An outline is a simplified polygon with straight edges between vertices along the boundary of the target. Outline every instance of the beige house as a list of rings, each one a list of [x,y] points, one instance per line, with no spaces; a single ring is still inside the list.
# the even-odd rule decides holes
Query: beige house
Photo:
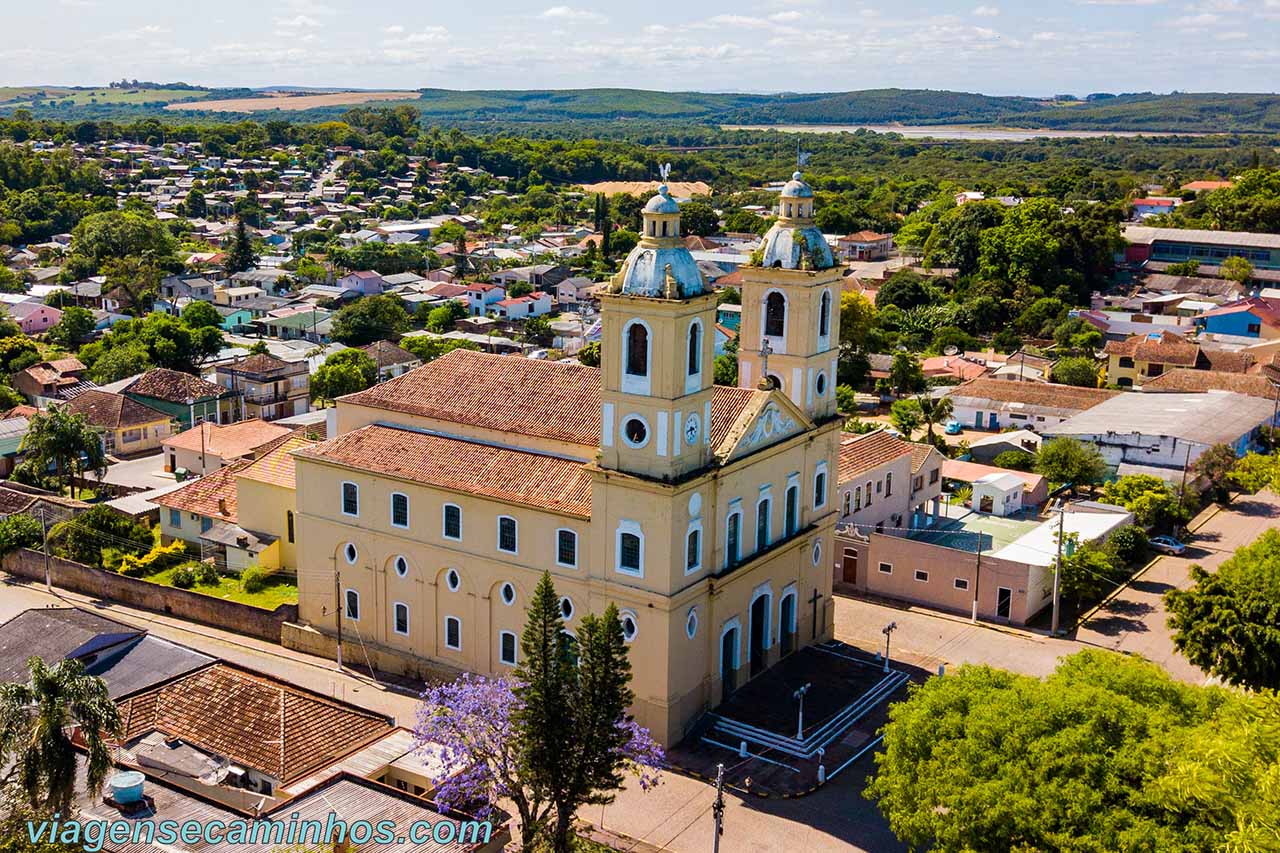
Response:
[[[634,668],[635,716],[666,745],[681,739],[700,715],[740,685],[800,646],[826,640],[832,633],[830,552],[837,512],[834,483],[839,425],[829,371],[834,369],[838,311],[839,271],[804,259],[756,271],[743,285],[744,323],[758,329],[767,293],[782,296],[782,334],[774,337],[789,370],[824,372],[824,383],[785,389],[713,385],[715,297],[680,238],[680,209],[665,187],[644,207],[644,235],[602,296],[603,358],[601,369],[457,350],[423,367],[337,402],[335,439],[296,451],[299,608],[315,650],[332,653],[339,629],[351,654],[362,647],[384,666],[396,660],[408,673],[432,664],[501,675],[517,664],[526,603],[544,570],[552,573],[570,633],[585,614],[618,605]],[[797,177],[784,192],[784,203],[804,200],[810,225],[812,191]],[[765,241],[790,240],[790,229],[778,228]]]
[[[125,396],[96,389],[90,389],[81,392],[68,402],[61,404],[71,413],[83,415],[87,423],[102,436],[104,451],[110,455],[134,455],[154,450],[170,436],[173,420],[170,415]]]
[[[219,365],[216,369],[216,380],[218,384],[240,395],[243,403],[243,415],[244,419],[257,418],[268,421],[306,413],[310,410],[309,371],[307,361],[287,362],[268,354],[258,353],[232,363]]]
[[[162,445],[167,472],[182,469],[198,475],[203,475],[224,467],[234,461],[253,456],[260,449],[293,431],[288,427],[254,419],[225,425],[205,422],[166,439]]]

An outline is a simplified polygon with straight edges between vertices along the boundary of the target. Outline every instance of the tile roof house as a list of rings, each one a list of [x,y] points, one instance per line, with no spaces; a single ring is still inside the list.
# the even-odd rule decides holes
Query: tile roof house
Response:
[[[15,321],[25,334],[34,336],[46,332],[60,321],[62,313],[59,309],[37,302],[24,302],[3,306],[3,312]]]
[[[238,394],[242,399],[243,417],[272,420],[306,413],[310,408],[309,368],[306,361],[288,362],[265,353],[258,353],[228,364],[215,367],[217,382],[231,393]]]
[[[1104,350],[1108,357],[1107,381],[1124,388],[1139,387],[1168,370],[1180,368],[1244,373],[1252,366],[1253,358],[1252,354],[1218,348],[1207,348],[1170,330],[1141,335],[1133,335],[1122,341],[1109,341]]]
[[[56,360],[41,362],[13,374],[12,381],[14,387],[36,406],[41,408],[73,398],[77,393],[95,386],[84,376],[88,369],[77,358],[65,358]]]
[[[1030,427],[1040,431],[1047,425],[1058,423],[1080,412],[1085,411],[1123,392],[1049,384],[981,378],[945,390],[945,395],[952,399],[955,420],[975,428],[996,431],[1010,427]]]
[[[1200,331],[1216,334],[1270,339],[1280,337],[1280,301],[1262,297],[1251,297],[1225,304],[1196,316],[1193,321]]]
[[[422,365],[422,361],[419,357],[397,345],[388,341],[383,340],[372,343],[361,348],[373,359],[378,368],[378,381],[385,381],[401,375]]]
[[[1142,387],[1143,392],[1166,392],[1189,393],[1215,391],[1225,391],[1268,399],[1276,399],[1278,386],[1263,375],[1211,370],[1178,368],[1166,371],[1159,376],[1148,380]]]
[[[84,416],[88,424],[101,433],[105,452],[109,455],[124,455],[141,453],[153,450],[172,434],[172,417],[167,413],[124,395],[88,388],[63,406],[69,411]]]
[[[932,447],[902,440],[885,429],[863,434],[845,434],[841,436],[837,487],[840,511],[839,524],[860,531],[923,527],[932,525],[939,512],[941,455]]]
[[[251,419],[223,425],[205,422],[166,439],[163,443],[164,452],[167,456],[167,470],[184,469],[196,474],[206,474],[239,459],[254,455],[259,449],[292,432],[291,428],[256,419]]]
[[[121,738],[127,752],[137,751],[137,741],[153,733],[181,740],[209,754],[231,761],[271,784],[259,791],[270,794],[274,787],[287,784],[341,758],[345,754],[393,730],[390,719],[221,661],[158,686],[136,693],[119,703],[122,722]]]
[[[178,422],[181,429],[188,429],[195,424],[203,422],[229,423],[235,419],[236,394],[223,387],[193,375],[166,368],[152,368],[124,388],[121,393],[139,402],[165,412]]]

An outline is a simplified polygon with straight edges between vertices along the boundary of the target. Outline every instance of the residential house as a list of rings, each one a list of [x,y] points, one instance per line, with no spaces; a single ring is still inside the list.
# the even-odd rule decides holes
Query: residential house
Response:
[[[1241,232],[1147,227],[1140,225],[1128,225],[1123,228],[1123,236],[1128,245],[1125,252],[1125,260],[1135,265],[1150,261],[1172,263],[1194,260],[1216,265],[1230,257],[1242,257],[1249,261],[1256,270],[1280,270],[1280,235]]]
[[[18,457],[23,440],[28,430],[30,421],[28,415],[11,413],[0,420],[0,479],[9,477],[19,461]]]
[[[199,475],[204,475],[246,457],[255,457],[260,449],[291,433],[292,428],[256,419],[252,419],[224,425],[207,421],[166,439],[162,444],[168,471],[184,470]]]
[[[237,332],[253,326],[253,314],[251,310],[241,305],[232,306],[216,305],[215,309],[221,317],[221,328],[229,332]]]
[[[77,516],[91,507],[88,503],[75,499],[67,498],[39,488],[9,480],[0,483],[0,520],[16,514],[26,514],[39,520],[43,519],[50,526]]]
[[[123,388],[120,393],[150,407],[166,413],[177,423],[181,431],[203,422],[230,423],[239,418],[238,395],[220,386],[193,375],[165,368],[152,368]]]
[[[62,311],[58,309],[39,302],[20,302],[13,304],[8,304],[3,307],[3,313],[16,322],[25,335],[34,336],[42,334],[57,324],[61,319]]]
[[[527,283],[537,290],[553,291],[556,286],[570,277],[568,268],[558,264],[539,264],[530,266],[510,268],[496,271],[490,277],[491,282],[500,286],[505,290],[512,284]]]
[[[1041,432],[1049,425],[1056,424],[1122,393],[1109,390],[981,378],[947,389],[942,393],[953,401],[953,418],[974,428],[996,431],[1008,428],[1031,428]]]
[[[1206,393],[1118,394],[1064,421],[1046,427],[1042,432],[1047,437],[1065,436],[1096,445],[1109,466],[1117,468],[1117,473],[1152,473],[1174,481],[1209,448],[1218,444],[1227,444],[1240,456],[1257,447],[1262,426],[1274,425],[1275,409],[1273,400],[1229,392],[1211,391]]]
[[[888,258],[892,252],[893,238],[892,234],[882,234],[872,231],[865,230],[838,238],[837,243],[837,250],[839,255],[846,260],[857,261],[880,261]]]
[[[1201,393],[1211,391],[1222,391],[1275,400],[1280,386],[1263,374],[1228,372],[1195,369],[1177,368],[1163,372],[1160,376],[1143,383],[1142,392]]]
[[[169,414],[121,394],[95,389],[87,389],[63,405],[68,412],[84,416],[88,425],[101,435],[106,454],[123,456],[143,453],[155,450],[171,435],[172,419]]]
[[[555,285],[554,291],[556,301],[563,305],[576,305],[589,299],[596,285],[589,277],[575,276],[564,280]]]
[[[385,286],[384,280],[380,274],[370,270],[351,272],[336,281],[337,286],[347,291],[357,292],[363,295],[373,295],[380,294]]]
[[[87,369],[77,358],[69,357],[38,363],[13,374],[11,380],[15,389],[26,397],[36,408],[44,408],[51,404],[65,402],[84,390],[95,386],[85,376]]]
[[[841,436],[838,478],[839,522],[862,529],[909,528],[932,525],[940,510],[942,456],[933,448],[904,441],[883,429],[862,435],[846,434]]]
[[[1041,436],[1030,429],[1019,429],[982,437],[969,441],[969,456],[976,463],[991,464],[995,458],[1006,452],[1018,451],[1033,454],[1037,453],[1042,443]]]
[[[1134,219],[1141,219],[1151,216],[1171,213],[1176,207],[1180,206],[1182,202],[1181,198],[1163,197],[1134,198],[1131,203],[1132,215]]]
[[[979,480],[987,477],[1011,474],[1021,479],[1023,483],[1022,508],[1036,511],[1048,501],[1048,481],[1041,475],[1031,472],[1016,471],[985,464],[954,459],[948,459],[943,462],[941,469],[944,482],[950,491],[971,486]]]
[[[490,284],[472,284],[467,287],[468,310],[472,316],[481,316],[486,315],[491,311],[496,311],[496,304],[505,298],[505,291],[501,286]]]
[[[333,315],[331,311],[308,305],[301,305],[271,311],[265,316],[253,320],[253,324],[259,329],[262,335],[287,341],[292,340],[304,340],[319,344],[328,344],[331,340]]]
[[[1251,297],[1225,304],[1204,312],[1193,318],[1197,331],[1218,335],[1229,335],[1241,337],[1271,339],[1280,337],[1280,301],[1261,297]]]
[[[378,368],[378,381],[382,382],[399,376],[422,365],[422,360],[412,353],[388,341],[378,341],[361,348],[374,360]]]
[[[310,407],[308,366],[305,361],[291,363],[267,354],[256,354],[232,363],[220,365],[216,368],[216,381],[220,385],[243,398],[243,418],[260,418],[266,421],[306,413]]]
[[[1123,341],[1108,341],[1104,350],[1108,357],[1107,382],[1126,388],[1139,387],[1147,380],[1161,375],[1167,368],[1194,368],[1200,354],[1199,345],[1168,329],[1143,335],[1133,335]]]
[[[186,298],[201,301],[214,302],[215,284],[202,275],[170,275],[161,280],[159,291],[160,297],[168,299]]]
[[[535,291],[528,295],[500,300],[493,305],[501,318],[508,320],[519,320],[546,315],[552,310],[552,299],[549,293],[541,291]]]
[[[264,292],[261,287],[246,285],[247,286],[219,287],[214,291],[214,304],[219,306],[238,307],[245,303],[250,302],[264,296]]]

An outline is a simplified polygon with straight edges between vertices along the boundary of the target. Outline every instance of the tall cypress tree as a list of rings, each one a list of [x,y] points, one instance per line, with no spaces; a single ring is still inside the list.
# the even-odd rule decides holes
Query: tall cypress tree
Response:
[[[237,218],[235,230],[226,254],[225,269],[232,274],[251,269],[256,264],[258,257],[250,240],[243,218]]]
[[[555,801],[555,796],[572,772],[576,740],[574,704],[577,691],[577,673],[574,658],[573,638],[565,632],[559,601],[549,574],[545,572],[534,592],[528,611],[528,619],[521,640],[522,659],[515,672],[516,684],[514,691],[521,704],[512,717],[519,739],[519,756],[522,778],[547,799]]]

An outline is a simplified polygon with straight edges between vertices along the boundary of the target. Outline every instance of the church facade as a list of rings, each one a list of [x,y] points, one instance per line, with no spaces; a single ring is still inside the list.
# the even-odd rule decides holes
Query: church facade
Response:
[[[395,379],[337,401],[336,437],[296,452],[300,619],[326,636],[338,633],[387,654],[501,676],[517,664],[526,603],[543,571],[551,572],[570,633],[584,614],[617,604],[631,651],[635,717],[666,745],[679,741],[702,713],[790,652],[832,636],[831,572],[840,420],[834,409],[834,358],[838,343],[840,275],[812,221],[812,192],[797,173],[781,197],[783,217],[765,239],[759,265],[744,269],[742,341],[759,340],[761,351],[740,356],[741,388],[713,385],[716,298],[681,240],[679,207],[663,186],[643,210],[643,235],[602,297],[602,363],[599,369],[458,350]]]

